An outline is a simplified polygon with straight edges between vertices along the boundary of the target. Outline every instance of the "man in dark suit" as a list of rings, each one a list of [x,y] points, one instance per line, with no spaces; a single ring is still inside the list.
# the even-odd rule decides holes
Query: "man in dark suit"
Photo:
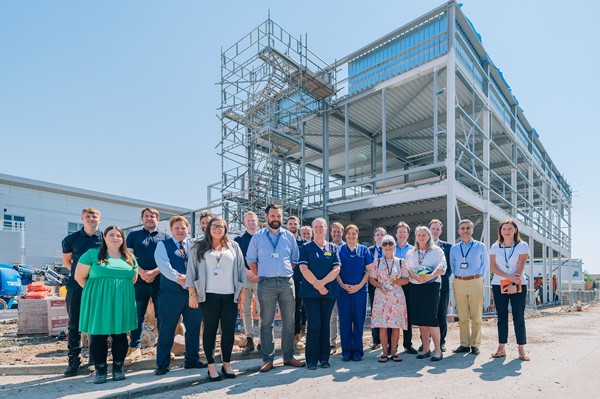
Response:
[[[440,330],[440,343],[442,352],[446,352],[445,339],[447,332],[447,318],[449,299],[449,278],[452,273],[450,265],[450,250],[452,246],[450,243],[443,241],[438,238],[442,235],[443,223],[438,219],[432,219],[429,223],[429,227],[432,236],[433,242],[443,250],[446,259],[447,267],[445,274],[441,275],[442,283],[440,293],[440,299],[438,307],[438,318]]]

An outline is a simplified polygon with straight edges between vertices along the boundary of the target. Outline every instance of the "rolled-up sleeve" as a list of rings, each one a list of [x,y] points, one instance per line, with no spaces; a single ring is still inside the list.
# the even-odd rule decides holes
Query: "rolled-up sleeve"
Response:
[[[171,266],[169,258],[165,247],[163,242],[158,242],[154,255],[155,260],[158,267],[162,275],[171,280],[175,282],[179,279],[180,274]]]
[[[246,261],[249,263],[257,263],[258,257],[258,250],[259,236],[258,234],[254,234],[251,239],[247,250],[246,257]]]

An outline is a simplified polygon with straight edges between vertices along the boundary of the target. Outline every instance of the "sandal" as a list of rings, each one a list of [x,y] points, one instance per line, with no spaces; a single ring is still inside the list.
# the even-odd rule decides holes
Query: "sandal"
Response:
[[[386,355],[381,355],[378,360],[378,362],[383,363],[387,362],[388,360],[388,356]]]
[[[506,352],[504,351],[500,352],[496,352],[492,354],[491,353],[491,358],[499,358],[506,357]]]
[[[519,357],[518,358],[523,361],[530,361],[530,358],[526,355],[519,355]]]
[[[399,357],[401,356],[395,355],[391,357],[391,360],[395,362],[400,362],[403,360]]]

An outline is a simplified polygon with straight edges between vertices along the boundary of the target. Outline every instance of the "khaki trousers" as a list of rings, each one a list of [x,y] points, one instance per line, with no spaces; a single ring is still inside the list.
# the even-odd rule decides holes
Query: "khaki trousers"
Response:
[[[459,319],[460,341],[460,346],[471,347],[479,347],[481,343],[481,333],[483,306],[483,297],[484,285],[482,277],[470,280],[461,280],[454,278],[453,285],[457,311]]]

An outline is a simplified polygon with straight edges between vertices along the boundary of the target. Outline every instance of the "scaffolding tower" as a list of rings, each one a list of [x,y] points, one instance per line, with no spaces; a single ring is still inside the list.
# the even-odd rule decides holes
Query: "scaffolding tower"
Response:
[[[221,109],[222,135],[220,144],[222,164],[221,196],[224,216],[229,220],[233,228],[240,227],[244,211],[251,210],[260,213],[268,203],[276,201],[282,204],[286,213],[301,215],[305,205],[304,198],[306,182],[305,166],[301,157],[289,158],[290,153],[303,153],[306,146],[301,122],[310,115],[318,115],[330,108],[330,102],[335,93],[336,71],[307,48],[305,40],[295,38],[270,19],[261,24],[221,54]]]

